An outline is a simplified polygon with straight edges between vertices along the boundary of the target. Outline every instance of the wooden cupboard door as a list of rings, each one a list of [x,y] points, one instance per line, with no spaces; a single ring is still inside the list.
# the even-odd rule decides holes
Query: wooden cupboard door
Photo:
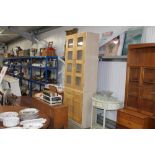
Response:
[[[139,106],[139,94],[140,90],[138,85],[132,84],[130,83],[128,86],[126,96],[126,106],[131,109],[137,111],[137,110]]]
[[[76,92],[74,92],[74,100],[73,98],[74,105],[74,109],[73,120],[78,123],[81,124],[82,122],[82,105],[83,97],[82,93]]]
[[[143,85],[142,89],[141,87],[140,98],[140,109],[141,113],[147,114],[148,115],[152,115],[150,116],[154,115],[155,111],[155,85]]]
[[[71,119],[73,119],[73,97],[72,90],[69,90],[65,89],[64,92],[64,104],[68,106],[68,117]]]

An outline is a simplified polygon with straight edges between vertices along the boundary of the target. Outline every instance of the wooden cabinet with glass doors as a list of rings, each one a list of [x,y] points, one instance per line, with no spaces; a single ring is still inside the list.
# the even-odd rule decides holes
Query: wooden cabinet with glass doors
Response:
[[[98,49],[99,35],[97,34],[83,32],[85,33],[80,33],[72,35],[66,36],[66,41],[65,62],[65,80],[64,99],[64,103],[68,105],[69,111],[68,115],[70,120],[71,120],[80,127],[82,128],[86,128],[90,127],[90,123],[91,97],[96,91],[97,85],[97,79],[98,57]]]
[[[119,127],[120,126],[128,128],[155,128],[155,44],[149,44],[151,43],[147,44],[141,44],[129,45],[128,52],[127,72],[126,85],[126,87],[125,108],[121,110],[118,111],[117,123]]]

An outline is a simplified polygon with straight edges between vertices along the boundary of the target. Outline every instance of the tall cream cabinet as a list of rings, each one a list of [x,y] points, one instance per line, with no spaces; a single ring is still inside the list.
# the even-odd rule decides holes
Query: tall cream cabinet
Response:
[[[69,120],[76,125],[77,125],[81,128],[89,128],[91,123],[91,99],[92,95],[96,92],[97,86],[97,81],[98,59],[98,53],[99,45],[98,47],[99,39],[99,35],[97,34],[83,32],[85,33],[80,33],[72,35],[66,36],[66,41],[65,62],[65,81],[64,86],[65,84],[64,93],[64,104],[68,105],[68,112]]]

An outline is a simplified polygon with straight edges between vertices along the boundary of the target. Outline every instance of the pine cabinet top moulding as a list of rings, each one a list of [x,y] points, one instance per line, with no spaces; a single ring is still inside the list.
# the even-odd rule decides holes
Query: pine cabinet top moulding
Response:
[[[153,48],[155,48],[155,43],[144,43],[140,44],[130,44],[128,47],[129,50],[133,49],[137,49],[136,48],[138,49],[139,48],[150,48],[148,47]]]

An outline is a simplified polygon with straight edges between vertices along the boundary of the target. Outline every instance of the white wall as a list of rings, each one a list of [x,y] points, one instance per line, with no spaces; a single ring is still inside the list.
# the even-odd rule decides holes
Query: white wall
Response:
[[[122,101],[124,101],[125,83],[126,67],[126,63],[124,62],[99,62],[98,79],[98,90],[109,90],[113,91],[115,96],[117,97]],[[58,55],[62,56],[64,52],[65,36],[65,31],[73,28],[74,27],[70,27],[64,26],[66,27],[61,27],[57,29],[46,32],[40,35],[40,40],[53,41],[58,54]],[[94,26],[96,27],[88,26],[77,26],[77,27],[79,30],[79,32],[92,32],[99,33],[100,35],[104,32],[111,31],[115,32],[113,33],[114,37],[116,34],[120,34],[128,27],[118,26],[119,27],[111,26],[105,26],[107,27],[101,26]],[[14,44],[9,44],[8,49],[11,49],[16,46],[19,46],[24,49],[27,49],[32,47],[32,43],[31,42],[26,40],[22,40],[22,41],[12,43]],[[113,120],[116,120],[116,112],[109,112],[107,116],[109,118]]]
[[[98,91],[104,90],[108,90],[112,91],[114,96],[119,98],[120,101],[124,101],[125,94],[125,90],[126,72],[126,62],[111,62],[107,61],[109,62],[99,62],[98,71]],[[116,115],[117,115],[116,111],[108,111],[107,114],[107,118],[111,119],[116,121]]]

